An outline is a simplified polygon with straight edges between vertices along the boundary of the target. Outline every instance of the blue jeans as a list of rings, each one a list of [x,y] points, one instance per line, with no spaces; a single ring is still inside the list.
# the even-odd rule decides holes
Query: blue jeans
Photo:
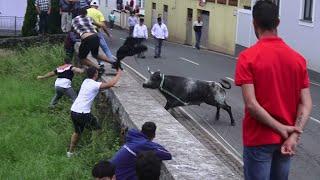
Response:
[[[290,167],[290,163],[291,159],[290,156],[284,155],[281,154],[281,145],[266,145],[250,147],[244,147],[243,157],[244,163],[244,172],[245,180],[288,180],[289,171]]]
[[[111,52],[104,37],[104,34],[101,32],[99,32],[98,35],[100,43],[100,46],[103,51],[109,59],[111,63],[112,62],[116,62],[115,61]]]
[[[200,30],[199,32],[195,32],[196,42],[195,47],[198,49],[200,49],[200,44],[201,34],[202,34]]]
[[[156,57],[160,57],[161,55],[161,50],[163,42],[163,39],[159,39],[155,38],[155,55]]]

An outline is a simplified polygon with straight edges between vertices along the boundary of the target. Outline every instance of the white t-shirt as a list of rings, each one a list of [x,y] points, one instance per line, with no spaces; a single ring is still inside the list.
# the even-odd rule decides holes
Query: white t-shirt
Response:
[[[71,111],[78,113],[90,113],[92,104],[96,96],[99,92],[101,82],[96,82],[95,80],[91,79],[85,79],[82,84],[80,90],[80,91],[76,99],[71,108]]]
[[[194,21],[193,26],[203,26],[203,21],[198,22],[198,20],[196,21]]]
[[[72,84],[71,80],[70,80],[66,78],[57,78],[55,82],[55,87],[70,88],[71,86],[71,82]]]

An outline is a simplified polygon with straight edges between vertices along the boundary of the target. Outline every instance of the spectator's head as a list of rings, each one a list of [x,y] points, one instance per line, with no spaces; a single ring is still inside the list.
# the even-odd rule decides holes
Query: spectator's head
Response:
[[[101,161],[94,165],[94,166],[92,170],[92,176],[97,180],[116,180],[115,173],[115,168],[110,162],[106,161]]]
[[[111,14],[114,14],[114,10],[113,11],[112,9]]]
[[[202,20],[201,16],[198,16],[197,19],[199,22]]]
[[[65,57],[64,59],[64,63],[67,64],[71,64],[71,60],[72,61],[69,57]]]
[[[136,171],[137,179],[140,180],[159,180],[160,176],[161,166],[161,161],[156,155],[153,151],[146,151],[138,154],[136,164]]]
[[[149,140],[152,140],[155,136],[156,128],[156,124],[153,122],[145,122],[142,127],[141,132],[148,137]]]
[[[139,21],[141,26],[142,25],[144,24],[144,19],[142,18],[141,17]]]
[[[253,8],[253,13],[252,11],[253,17],[253,23],[256,35],[259,40],[260,35],[265,32],[267,31],[271,31],[276,32],[277,26],[278,26],[280,22],[279,18],[279,14],[277,5],[272,2],[268,0],[261,0],[257,1]]]
[[[158,16],[157,21],[160,26],[162,24],[162,20],[161,17],[159,17]]]
[[[87,8],[81,8],[79,11],[79,15],[86,16],[87,14]]]
[[[130,15],[133,16],[135,15],[135,12],[134,11],[130,11]]]
[[[99,1],[97,0],[92,0],[90,4],[90,6],[97,9],[99,6]]]
[[[89,67],[86,72],[87,76],[87,78],[88,78],[96,80],[98,77],[98,72],[96,68],[94,67]]]

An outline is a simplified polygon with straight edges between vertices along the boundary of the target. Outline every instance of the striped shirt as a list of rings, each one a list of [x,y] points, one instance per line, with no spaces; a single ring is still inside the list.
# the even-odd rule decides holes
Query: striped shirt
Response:
[[[49,0],[36,0],[35,2],[35,6],[36,6],[38,7],[40,11],[48,11],[51,6],[51,1]]]
[[[89,17],[80,15],[76,17],[72,20],[72,25],[76,31],[81,36],[85,33],[97,33],[96,29],[95,31],[95,26],[93,24],[93,20]]]

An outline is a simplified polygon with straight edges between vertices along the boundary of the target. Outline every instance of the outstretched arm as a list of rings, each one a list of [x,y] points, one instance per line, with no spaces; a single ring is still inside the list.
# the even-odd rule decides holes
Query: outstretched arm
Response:
[[[85,72],[85,70],[80,68],[74,67],[73,66],[72,71],[75,73],[81,74]]]
[[[101,83],[100,87],[100,91],[101,90],[107,89],[112,87],[117,83],[120,78],[121,74],[121,70],[119,69],[118,68],[116,76],[112,79],[110,81]]]
[[[40,80],[41,79],[45,79],[50,77],[55,76],[55,72],[54,71],[50,71],[52,72],[49,72],[46,74],[42,76],[37,76],[37,79]]]

